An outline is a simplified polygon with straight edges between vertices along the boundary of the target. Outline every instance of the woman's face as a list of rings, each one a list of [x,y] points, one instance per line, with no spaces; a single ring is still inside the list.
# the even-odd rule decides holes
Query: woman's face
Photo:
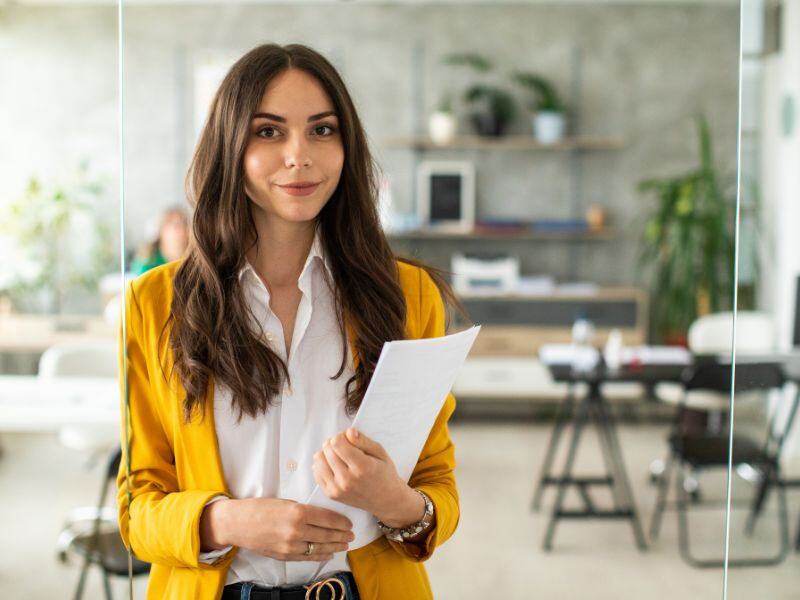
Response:
[[[176,212],[170,212],[165,217],[162,223],[159,238],[160,242],[159,246],[162,253],[168,261],[175,260],[181,257],[188,246],[189,236],[188,224],[186,218],[183,214]]]
[[[259,107],[251,121],[249,138],[244,157],[245,189],[254,206],[266,219],[294,223],[307,222],[315,219],[338,185],[344,161],[344,150],[333,105],[323,88],[315,78],[298,69],[289,69],[273,79],[266,88]],[[297,183],[314,183],[314,187],[299,189],[290,185]]]

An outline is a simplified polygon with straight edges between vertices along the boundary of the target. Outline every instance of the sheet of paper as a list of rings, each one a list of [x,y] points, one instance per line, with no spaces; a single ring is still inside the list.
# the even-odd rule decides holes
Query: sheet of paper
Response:
[[[391,457],[400,476],[406,481],[410,478],[428,435],[480,330],[480,325],[464,331],[443,337],[395,341],[385,343],[363,401],[354,419],[353,426],[382,445]],[[351,550],[365,545],[374,539],[375,518],[366,512],[329,499],[317,485],[306,503],[330,509],[345,515],[353,522],[356,538],[350,545]]]
[[[682,364],[689,365],[692,361],[692,356],[690,351],[683,347],[677,346],[630,346],[621,348],[621,358],[623,364],[629,364],[634,362],[638,362],[642,364]]]
[[[539,349],[539,360],[546,365],[574,365],[589,369],[593,368],[600,359],[600,354],[598,350],[591,346],[582,346],[575,344],[544,344]]]

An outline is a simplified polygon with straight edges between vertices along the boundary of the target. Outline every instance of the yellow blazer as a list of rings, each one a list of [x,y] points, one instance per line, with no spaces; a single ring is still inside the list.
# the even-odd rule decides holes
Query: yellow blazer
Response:
[[[166,381],[158,357],[165,358],[164,372],[169,374],[171,366],[167,332],[160,336],[170,312],[173,277],[179,265],[178,261],[150,270],[132,282],[126,293],[127,361],[129,401],[130,480],[126,482],[126,453],[122,460],[117,482],[120,532],[125,543],[140,559],[152,563],[147,598],[161,600],[219,600],[236,548],[212,566],[197,561],[200,550],[199,520],[206,502],[218,494],[230,495],[223,474],[213,419],[213,380],[207,391],[205,417],[186,424],[182,418],[183,389],[176,380]],[[455,454],[446,424],[455,407],[455,398],[449,394],[435,422],[408,484],[427,493],[435,506],[436,524],[425,540],[414,544],[400,544],[381,537],[368,545],[348,552],[348,559],[363,600],[428,599],[433,597],[423,562],[454,533],[460,514],[454,474]],[[398,261],[400,282],[407,304],[405,336],[409,339],[444,336],[444,306],[438,290],[426,271]]]

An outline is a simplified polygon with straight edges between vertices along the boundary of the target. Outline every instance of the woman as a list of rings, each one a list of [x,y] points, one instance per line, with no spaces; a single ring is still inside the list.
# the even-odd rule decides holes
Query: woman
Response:
[[[153,268],[181,258],[186,250],[189,239],[189,219],[183,208],[176,206],[164,211],[161,217],[156,238],[142,247],[132,262],[130,271],[137,276]]]
[[[121,535],[138,558],[153,563],[147,597],[160,599],[273,598],[272,588],[281,588],[280,598],[418,599],[433,597],[422,562],[453,533],[459,517],[453,448],[446,425],[456,403],[450,394],[430,433],[410,481],[402,481],[381,445],[350,428],[385,340],[443,336],[446,315],[440,289],[448,300],[458,305],[442,278],[409,261],[396,260],[379,225],[373,164],[356,111],[341,78],[328,61],[306,46],[265,44],[249,52],[230,69],[215,97],[186,180],[194,210],[193,237],[186,259],[154,269],[133,282],[126,299],[129,467],[124,460],[118,478]],[[303,504],[316,484],[330,497],[373,514],[373,542],[349,551],[352,524],[344,515]]]

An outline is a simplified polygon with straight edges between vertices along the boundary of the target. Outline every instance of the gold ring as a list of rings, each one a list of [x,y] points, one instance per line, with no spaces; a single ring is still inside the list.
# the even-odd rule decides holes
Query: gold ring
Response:
[[[305,556],[310,556],[313,552],[315,547],[314,543],[310,542],[307,542],[307,548],[305,552],[304,553]]]

